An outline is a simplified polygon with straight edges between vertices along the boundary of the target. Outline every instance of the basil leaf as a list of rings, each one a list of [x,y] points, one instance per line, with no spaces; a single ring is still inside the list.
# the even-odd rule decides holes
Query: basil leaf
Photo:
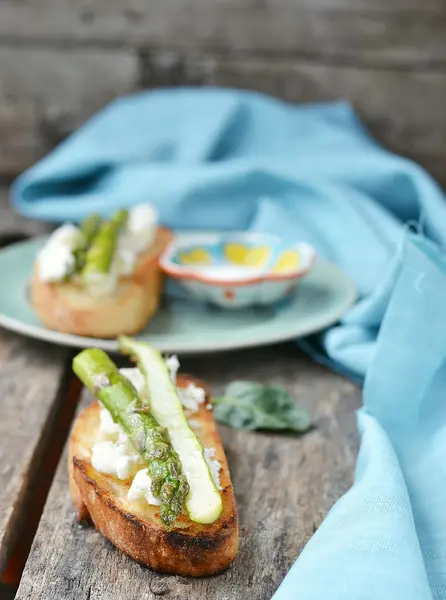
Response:
[[[227,386],[224,396],[213,398],[215,419],[219,422],[232,428],[250,430],[262,429],[267,430],[285,430],[299,432],[303,432],[311,428],[311,419],[309,413],[293,399],[286,389],[280,386],[268,385],[255,382],[243,381],[236,381]]]

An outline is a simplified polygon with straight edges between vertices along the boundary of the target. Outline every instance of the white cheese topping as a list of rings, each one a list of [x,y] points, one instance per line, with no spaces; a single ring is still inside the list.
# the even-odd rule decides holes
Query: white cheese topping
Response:
[[[141,500],[145,499],[149,504],[157,506],[161,504],[159,500],[154,497],[151,490],[151,486],[152,480],[148,473],[147,468],[139,470],[135,476],[132,483],[127,496],[129,501],[137,500]]]
[[[221,468],[221,464],[215,456],[216,454],[216,449],[212,447],[210,448],[204,448],[204,456],[207,463],[216,486],[218,490],[223,490],[220,484],[220,480],[219,475]]]
[[[129,442],[117,443],[110,441],[101,441],[94,444],[92,451],[92,457],[91,461],[94,468],[99,472],[116,476],[119,480],[125,480],[130,478],[134,471],[135,467],[143,463],[139,455],[130,446]]]
[[[108,440],[113,442],[117,442],[120,436],[126,436],[120,425],[114,422],[112,417],[108,410],[104,407],[102,407],[100,413],[100,425],[99,429],[101,440]]]
[[[138,393],[142,393],[145,387],[145,383],[144,376],[138,368],[121,368],[120,373],[126,377],[135,388]]]
[[[133,272],[136,261],[137,256],[132,250],[127,248],[123,246],[123,238],[121,237],[118,243],[118,247],[117,252],[114,258],[113,265],[115,269],[120,275],[124,276],[128,276]]]
[[[101,406],[100,414],[99,437],[98,441],[93,445],[92,452],[92,463],[95,469],[102,473],[114,475],[120,479],[125,480],[134,474],[135,468],[145,463],[138,453],[134,449],[127,436],[120,425],[114,422],[112,416],[106,408]]]
[[[62,281],[65,277],[74,267],[74,258],[72,251],[79,234],[79,229],[73,225],[69,224],[65,224],[54,231],[40,251],[37,258],[38,270],[38,276],[42,281],[55,282]]]
[[[92,376],[92,381],[95,388],[99,389],[103,387],[105,387],[109,385],[109,380],[105,374],[97,374]]]
[[[177,375],[179,368],[180,364],[177,356],[176,355],[172,355],[166,359],[166,365],[169,371],[171,379],[174,384],[176,384]]]
[[[156,237],[158,225],[158,218],[155,210],[150,204],[141,204],[130,209],[126,226],[119,239],[116,257],[117,266],[121,275],[128,275],[132,273],[139,253],[154,243]]]
[[[148,204],[142,204],[133,207],[129,212],[125,237],[126,241],[123,245],[128,248],[132,249],[134,253],[139,253],[154,242],[156,236],[158,224],[158,217],[154,207]]]
[[[182,405],[187,409],[195,413],[198,409],[200,404],[203,404],[205,400],[205,391],[197,386],[192,382],[185,388],[178,388],[178,392]]]
[[[113,475],[122,480],[134,477],[128,493],[128,500],[146,500],[149,504],[156,505],[161,504],[153,495],[150,488],[151,480],[146,468],[140,468],[145,463],[134,449],[127,436],[120,425],[114,422],[112,417],[108,410],[101,405],[100,415],[99,438],[92,448],[92,466],[101,473]],[[205,400],[205,391],[192,383],[186,388],[178,389],[181,402],[185,408],[192,412],[196,411]],[[204,448],[204,455],[217,488],[221,489],[219,478],[221,463],[215,458],[215,448]],[[130,381],[139,393],[144,392],[145,384],[143,375],[138,368],[124,368],[119,371]],[[179,367],[179,361],[175,355],[166,360],[173,382],[176,383],[177,372]],[[140,469],[135,474],[136,468]]]
[[[89,294],[93,297],[98,298],[109,296],[115,291],[120,273],[116,259],[114,259],[108,272],[106,273],[93,272],[88,274],[84,281]]]

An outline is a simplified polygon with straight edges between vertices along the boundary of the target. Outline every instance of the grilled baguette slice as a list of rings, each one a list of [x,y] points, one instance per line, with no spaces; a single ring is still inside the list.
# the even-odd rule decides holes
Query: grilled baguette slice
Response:
[[[173,237],[172,233],[167,229],[159,228],[155,242],[146,252],[142,253],[132,274],[119,279],[117,288],[111,296],[96,298],[87,293],[81,285],[72,282],[62,283],[50,283],[39,280],[37,264],[31,284],[31,301],[38,316],[47,327],[62,332],[91,337],[112,338],[122,334],[131,335],[142,330],[158,308],[162,290],[162,275],[159,265],[159,258]]]
[[[160,572],[195,577],[211,575],[224,571],[235,558],[238,548],[238,520],[233,489],[230,478],[227,462],[209,403],[209,394],[206,394],[206,402],[200,406],[199,410],[187,416],[191,425],[204,447],[216,448],[216,457],[222,466],[220,472],[220,484],[222,488],[223,510],[218,520],[209,526],[192,522],[186,514],[180,516],[169,531],[159,519],[159,507],[150,505],[145,502],[129,502],[126,497],[132,481],[122,481],[112,476],[100,473],[91,465],[91,450],[98,434],[100,405],[96,400],[82,411],[75,422],[70,438],[69,451],[70,489],[80,520],[91,520],[98,530],[113,544],[136,561]],[[177,386],[185,387],[194,380],[184,376],[178,376]]]

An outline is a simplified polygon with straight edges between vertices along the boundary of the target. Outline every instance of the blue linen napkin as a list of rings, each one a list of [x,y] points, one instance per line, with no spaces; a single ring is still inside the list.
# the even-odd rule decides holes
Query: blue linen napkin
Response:
[[[227,90],[180,89],[145,93],[115,101],[51,154],[17,180],[13,188],[13,205],[26,216],[59,221],[79,219],[95,209],[107,215],[118,207],[149,201],[157,206],[163,223],[174,228],[253,229],[305,240],[314,245],[319,253],[338,263],[356,281],[361,299],[339,324],[317,339],[303,342],[316,357],[359,379],[367,372],[364,391],[365,407],[357,416],[362,439],[354,486],[335,506],[276,592],[275,600],[444,600],[446,596],[446,461],[446,403],[441,401],[446,387],[446,260],[437,247],[446,243],[446,203],[442,192],[420,167],[383,149],[369,136],[347,103],[294,106],[253,93]],[[417,221],[424,236],[407,233],[406,222]]]
[[[446,202],[440,189],[420,167],[383,149],[370,137],[349,105],[345,103],[335,103],[295,106],[252,92],[218,89],[182,89],[146,92],[114,101],[40,162],[20,177],[12,187],[12,200],[16,209],[26,216],[54,221],[79,220],[89,212],[98,211],[105,215],[120,207],[150,201],[158,208],[162,222],[172,228],[249,229],[279,233],[287,238],[304,240],[314,245],[320,254],[335,262],[348,273],[357,284],[361,300],[338,326],[330,330],[319,340],[304,342],[317,358],[319,343],[334,366],[357,378],[363,378],[375,350],[377,333],[386,305],[387,291],[394,281],[392,264],[407,221],[423,218],[425,234],[438,243],[446,244]]]
[[[444,600],[446,596],[446,389],[446,257],[435,246],[418,236],[407,236],[396,261],[395,282],[379,334],[375,356],[366,377],[364,389],[364,407],[358,414],[358,425],[362,437],[354,486],[339,500],[308,544],[274,596],[275,600]]]

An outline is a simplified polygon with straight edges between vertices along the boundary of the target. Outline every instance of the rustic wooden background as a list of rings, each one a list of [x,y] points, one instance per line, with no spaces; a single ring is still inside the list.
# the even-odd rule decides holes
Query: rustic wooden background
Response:
[[[393,149],[416,159],[442,182],[446,183],[445,159],[446,155],[446,1],[440,0],[0,0],[0,178],[8,179],[28,166],[110,99],[133,90],[163,85],[202,84],[225,85],[257,89],[294,101],[324,100],[345,97],[351,100],[377,137]]]

